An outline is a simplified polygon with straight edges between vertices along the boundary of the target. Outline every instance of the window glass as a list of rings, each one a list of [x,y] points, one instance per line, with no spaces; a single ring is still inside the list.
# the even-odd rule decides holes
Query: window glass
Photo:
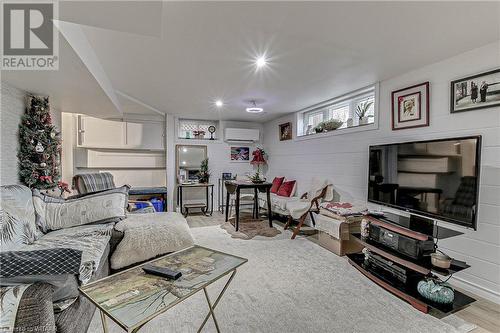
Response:
[[[375,119],[375,86],[362,89],[343,96],[342,98],[333,99],[327,102],[318,105],[312,106],[313,110],[309,111],[307,110],[298,112],[297,119],[297,135],[300,136],[318,133],[322,126],[318,126],[323,122],[331,120],[339,120],[342,124],[336,129],[344,129],[354,127],[362,126],[374,123]]]

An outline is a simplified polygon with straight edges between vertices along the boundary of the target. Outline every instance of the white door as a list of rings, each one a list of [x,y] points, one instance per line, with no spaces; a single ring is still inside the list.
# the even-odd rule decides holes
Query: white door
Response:
[[[78,116],[78,147],[99,148],[125,148],[126,140],[125,136],[126,132],[125,127],[125,122],[108,120],[84,116]]]
[[[126,122],[126,142],[127,148],[132,149],[141,149],[160,150],[164,149],[164,123],[158,122]]]

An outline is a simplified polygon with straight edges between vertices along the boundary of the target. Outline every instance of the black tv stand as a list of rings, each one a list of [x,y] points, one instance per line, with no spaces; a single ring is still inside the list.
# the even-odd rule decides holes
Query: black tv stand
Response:
[[[471,267],[464,262],[453,259],[450,269],[442,269],[432,266],[428,256],[418,260],[410,259],[398,252],[390,249],[381,244],[362,236],[358,233],[354,233],[350,236],[358,243],[372,252],[387,259],[396,264],[409,269],[414,278],[410,281],[404,283],[378,271],[365,264],[364,253],[347,254],[349,263],[371,280],[383,288],[409,303],[418,310],[427,313],[432,309],[442,316],[455,312],[472,303],[476,300],[456,290],[453,304],[438,304],[424,298],[418,293],[415,282],[415,278],[419,281],[428,277],[447,276]],[[434,222],[421,229],[417,223],[409,218],[386,212],[385,216],[365,216],[369,222],[411,238],[423,240],[428,238],[441,239],[463,234],[450,229],[436,226]]]

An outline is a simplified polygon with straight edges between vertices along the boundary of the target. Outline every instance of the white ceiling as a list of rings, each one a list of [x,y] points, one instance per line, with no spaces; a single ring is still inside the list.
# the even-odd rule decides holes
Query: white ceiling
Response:
[[[386,79],[500,39],[500,2],[169,2],[91,2],[60,2],[60,20],[78,24],[89,42],[82,49],[81,40],[73,40],[69,33],[60,38],[60,70],[56,72],[40,71],[2,72],[3,79],[25,90],[50,95],[54,106],[62,111],[87,113],[107,117],[117,116],[119,109],[133,113],[153,113],[157,111],[181,115],[185,117],[266,122],[284,113],[292,112],[352,90]],[[269,66],[256,72],[252,60],[264,52],[270,60]],[[266,110],[265,114],[249,114],[244,111],[252,98]],[[115,100],[99,86],[104,74],[116,93]],[[226,102],[222,111],[216,110],[212,102],[221,97]],[[93,54],[99,63],[97,67],[85,61],[85,54]],[[116,108],[116,99],[122,107]]]

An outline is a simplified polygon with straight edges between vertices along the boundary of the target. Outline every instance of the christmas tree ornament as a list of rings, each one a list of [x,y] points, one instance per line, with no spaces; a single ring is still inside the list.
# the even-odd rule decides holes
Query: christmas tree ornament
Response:
[[[41,164],[40,162],[40,167],[44,168],[48,165],[44,162],[42,162]]]
[[[44,148],[43,146],[39,141],[35,147],[35,151],[38,153],[43,153],[45,149]]]
[[[53,140],[56,136],[56,133],[55,132],[51,132],[50,135],[50,136]]]

